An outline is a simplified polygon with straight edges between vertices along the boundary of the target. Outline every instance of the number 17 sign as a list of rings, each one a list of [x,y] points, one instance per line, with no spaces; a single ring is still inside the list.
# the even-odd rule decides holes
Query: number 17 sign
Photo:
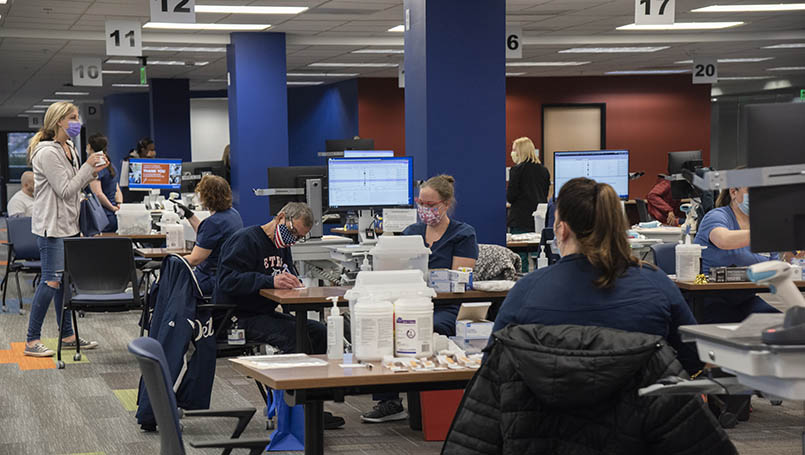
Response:
[[[635,25],[666,25],[673,24],[675,20],[675,4],[676,0],[635,0]]]

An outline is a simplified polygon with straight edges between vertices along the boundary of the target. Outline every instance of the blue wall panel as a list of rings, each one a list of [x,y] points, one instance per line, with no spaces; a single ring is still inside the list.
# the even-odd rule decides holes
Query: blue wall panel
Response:
[[[106,130],[104,131],[109,141],[109,152],[116,169],[120,170],[120,163],[141,138],[150,136],[151,127],[149,97],[149,93],[144,92],[140,93],[126,93],[109,95],[104,98],[104,107],[103,112]]]
[[[151,136],[155,143],[157,156],[163,158],[179,158],[183,161],[191,161],[190,102],[189,79],[152,79],[150,81]]]

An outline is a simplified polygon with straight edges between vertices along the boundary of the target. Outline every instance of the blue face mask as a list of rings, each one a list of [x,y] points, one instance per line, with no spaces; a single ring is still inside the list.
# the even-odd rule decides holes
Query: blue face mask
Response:
[[[68,124],[68,128],[66,129],[66,133],[71,137],[76,137],[80,134],[82,125],[82,123],[78,121],[69,121]]]
[[[750,212],[749,201],[749,194],[748,192],[744,194],[743,199],[741,203],[739,203],[739,208],[744,214],[748,216]]]

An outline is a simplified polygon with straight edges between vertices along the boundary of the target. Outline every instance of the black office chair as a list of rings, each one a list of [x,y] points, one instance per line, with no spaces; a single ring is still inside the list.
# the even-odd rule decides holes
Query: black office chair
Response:
[[[182,455],[186,453],[182,436],[182,430],[179,420],[179,413],[172,383],[168,371],[166,358],[162,347],[157,340],[147,337],[141,337],[129,342],[128,349],[137,359],[145,386],[151,401],[159,430],[161,446],[160,455]],[[239,420],[230,439],[214,440],[201,443],[189,443],[193,448],[223,448],[222,455],[227,455],[235,448],[249,449],[249,455],[260,455],[271,441],[263,438],[255,439],[238,439],[255,413],[255,407],[230,410],[208,410],[184,411],[184,417],[233,417]]]
[[[131,240],[123,237],[95,237],[91,238],[64,238],[65,271],[64,276],[65,293],[62,317],[63,322],[68,311],[72,313],[73,325],[76,337],[79,337],[77,312],[120,312],[134,310],[144,310],[145,305],[140,295]],[[61,359],[62,339],[64,335],[61,327],[57,351],[57,364],[59,369],[65,368]],[[77,361],[81,359],[80,342],[73,357]],[[131,291],[126,290],[131,284]]]
[[[647,206],[647,202],[643,199],[635,199],[638,214],[639,222],[648,222],[654,220],[648,212]]]
[[[654,264],[667,274],[676,274],[675,265],[675,248],[676,244],[672,243],[663,243],[659,244],[651,245],[650,248],[653,254]]]
[[[22,315],[22,295],[19,277],[19,272],[36,274],[34,286],[41,275],[41,268],[40,253],[36,238],[31,231],[31,217],[11,217],[6,219],[8,239],[8,252],[6,272],[2,282],[2,311],[7,311],[6,297],[9,275],[13,272],[16,282],[20,311]]]

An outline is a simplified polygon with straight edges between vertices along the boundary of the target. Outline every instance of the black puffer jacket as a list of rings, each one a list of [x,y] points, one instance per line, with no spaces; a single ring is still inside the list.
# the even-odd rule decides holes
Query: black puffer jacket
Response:
[[[697,396],[637,397],[637,389],[655,383],[658,378],[684,373],[672,350],[660,336],[587,326],[559,325],[521,325],[508,327],[493,334],[494,341],[481,368],[468,386],[443,448],[443,454],[694,454],[718,455],[738,453],[727,436]]]

